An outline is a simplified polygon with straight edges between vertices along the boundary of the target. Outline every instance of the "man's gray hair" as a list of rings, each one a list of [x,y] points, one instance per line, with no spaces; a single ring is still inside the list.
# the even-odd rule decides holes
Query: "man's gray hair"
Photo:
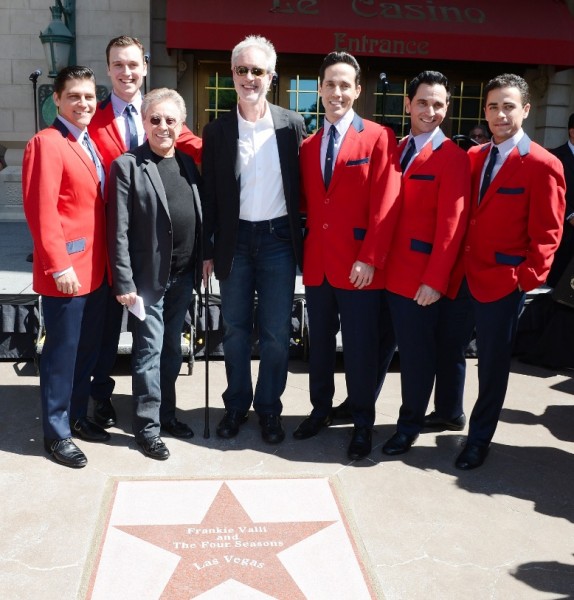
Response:
[[[275,70],[277,59],[276,51],[272,43],[264,37],[259,35],[249,35],[242,41],[236,45],[232,51],[231,62],[232,67],[236,65],[237,58],[242,52],[248,48],[255,47],[263,51],[266,57],[267,63],[265,66],[269,73],[273,73]]]
[[[185,103],[181,95],[175,90],[168,88],[159,88],[152,90],[145,95],[142,102],[141,110],[144,120],[148,111],[153,106],[167,100],[172,101],[177,107],[180,113],[180,119],[182,123],[185,122],[187,116]]]

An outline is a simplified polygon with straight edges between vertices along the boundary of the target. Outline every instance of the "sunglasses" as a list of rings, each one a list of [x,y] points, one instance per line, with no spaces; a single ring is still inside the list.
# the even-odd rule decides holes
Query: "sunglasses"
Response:
[[[153,116],[149,118],[151,125],[158,126],[164,118],[164,117],[157,116]],[[178,120],[172,117],[168,117],[164,119],[168,127],[173,127],[178,124]]]
[[[267,70],[262,68],[256,67],[250,68],[243,66],[234,66],[234,72],[239,76],[246,76],[249,72],[255,77],[260,77],[266,74]]]

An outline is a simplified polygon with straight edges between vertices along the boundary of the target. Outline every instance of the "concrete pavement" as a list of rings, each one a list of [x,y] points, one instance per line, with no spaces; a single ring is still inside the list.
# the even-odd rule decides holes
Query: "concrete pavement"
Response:
[[[365,569],[374,584],[372,596],[389,600],[551,600],[574,598],[574,383],[569,372],[554,372],[516,362],[511,377],[509,395],[486,465],[473,472],[459,472],[452,466],[464,436],[457,433],[424,433],[408,454],[391,460],[381,454],[381,445],[393,433],[400,400],[399,372],[395,369],[389,375],[378,403],[372,457],[359,463],[350,463],[345,456],[352,427],[343,424],[323,431],[315,438],[298,442],[290,435],[302,417],[309,412],[307,364],[292,360],[283,404],[287,440],[275,447],[262,442],[254,413],[235,440],[218,440],[214,428],[223,414],[221,395],[225,385],[224,362],[210,361],[211,438],[203,439],[205,363],[197,362],[191,377],[184,364],[178,383],[179,417],[194,427],[195,438],[184,441],[164,437],[172,456],[164,463],[145,458],[133,441],[130,428],[130,376],[125,357],[117,368],[115,402],[119,417],[109,445],[78,443],[88,456],[88,467],[77,471],[54,464],[43,452],[38,382],[33,363],[0,362],[0,485],[2,490],[0,552],[0,597],[9,600],[72,600],[86,597],[98,558],[110,508],[112,493],[117,481],[308,478],[326,478],[336,492]],[[469,359],[465,402],[467,415],[476,395],[476,359]],[[345,397],[343,372],[337,372],[336,403]],[[341,589],[335,600],[354,600],[353,589]],[[255,591],[240,597],[270,598]],[[329,561],[329,547],[316,560]],[[205,594],[205,598],[231,597]],[[259,362],[253,361],[254,374]]]

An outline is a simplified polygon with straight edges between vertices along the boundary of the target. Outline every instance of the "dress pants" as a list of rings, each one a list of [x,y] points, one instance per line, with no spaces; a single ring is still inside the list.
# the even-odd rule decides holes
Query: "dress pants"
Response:
[[[69,297],[42,297],[42,306],[46,335],[40,363],[40,384],[44,438],[58,440],[71,437],[70,421],[87,416],[90,388],[90,377],[97,359],[102,334],[106,297],[110,289],[105,282],[99,289],[85,295]]]
[[[321,419],[327,417],[331,410],[335,388],[334,375],[336,363],[336,336],[340,327],[342,336],[347,394],[355,426],[372,428],[375,418],[375,400],[379,363],[381,290],[346,290],[332,287],[326,278],[320,286],[306,286],[306,295],[310,337],[309,364],[310,396],[313,407],[311,415]]]
[[[98,357],[93,373],[90,389],[90,394],[93,399],[97,401],[101,401],[110,400],[115,386],[115,382],[111,375],[116,359],[118,350],[124,307],[117,300],[111,288],[106,303],[102,340]]]
[[[478,356],[478,397],[471,414],[469,424],[468,443],[480,446],[488,446],[494,436],[506,394],[511,364],[512,354],[519,316],[524,304],[525,294],[517,289],[500,299],[490,302],[481,302],[474,298],[470,292],[466,280],[464,280],[456,300],[462,303],[459,307],[461,314],[465,312],[463,305],[467,306],[466,314],[470,314],[470,319],[464,318],[465,326],[458,330],[458,351],[463,353],[468,344],[473,323],[475,325]],[[462,388],[455,393],[454,397],[461,393],[464,382],[459,379],[456,383]]]

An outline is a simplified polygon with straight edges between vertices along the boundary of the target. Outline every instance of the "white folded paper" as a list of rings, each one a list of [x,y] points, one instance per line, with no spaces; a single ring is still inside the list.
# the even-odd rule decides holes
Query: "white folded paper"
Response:
[[[128,310],[133,314],[139,319],[143,321],[146,316],[143,298],[138,295],[136,298],[136,303],[128,307]]]

